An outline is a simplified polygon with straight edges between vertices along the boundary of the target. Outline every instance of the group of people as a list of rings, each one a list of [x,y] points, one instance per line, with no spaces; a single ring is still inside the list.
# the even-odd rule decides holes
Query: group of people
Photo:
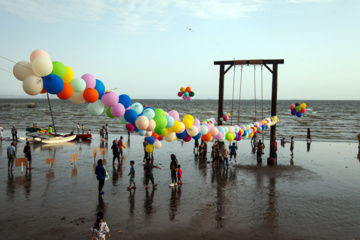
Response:
[[[8,171],[13,171],[13,167],[16,156],[15,142],[13,141],[9,147],[7,147],[8,166]],[[25,157],[28,158],[28,162],[29,166],[25,166],[28,167],[26,168],[30,170],[32,169],[31,165],[32,161],[31,152],[30,142],[26,142],[26,145],[23,150]]]
[[[237,160],[236,159],[237,152],[236,152],[238,148],[235,143],[229,145],[229,149],[227,148],[225,143],[223,142],[217,141],[213,144],[211,154],[212,162],[212,166],[214,169],[216,163],[217,165],[221,160],[223,163],[223,169],[228,168],[229,157],[230,155],[230,162],[232,159],[233,156],[236,163]]]
[[[115,161],[117,158],[118,162],[119,164],[121,160],[122,162],[123,153],[123,149],[127,148],[126,147],[126,146],[123,142],[123,138],[121,135],[119,141],[114,140],[111,148],[113,152],[113,164],[115,164]]]
[[[107,123],[106,125],[101,128],[99,133],[100,135],[100,141],[103,141],[104,139],[108,139],[109,127]]]

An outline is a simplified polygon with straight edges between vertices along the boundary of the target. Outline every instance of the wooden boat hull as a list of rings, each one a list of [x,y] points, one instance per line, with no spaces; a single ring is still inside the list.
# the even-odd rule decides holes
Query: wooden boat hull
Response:
[[[67,134],[69,135],[65,135],[65,137],[70,136],[76,136],[76,139],[91,139],[92,137],[92,135],[90,134],[75,134],[77,135],[73,134],[74,135]]]
[[[76,135],[71,135],[73,136],[63,137],[56,137],[52,138],[44,139],[41,140],[42,143],[51,144],[57,143],[68,142],[74,140],[76,137]]]

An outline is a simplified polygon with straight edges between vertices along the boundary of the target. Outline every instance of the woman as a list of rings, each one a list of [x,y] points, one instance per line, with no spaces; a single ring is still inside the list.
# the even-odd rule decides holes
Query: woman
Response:
[[[219,154],[223,160],[223,165],[224,169],[227,168],[228,168],[228,161],[229,151],[224,143],[223,145],[222,143],[222,146],[220,150]]]
[[[105,182],[106,172],[105,168],[103,166],[103,162],[100,158],[97,162],[97,166],[95,172],[96,176],[97,174],[97,179],[99,182],[98,190],[100,195],[104,194],[104,191],[102,191],[103,187]]]
[[[172,182],[171,186],[177,185],[177,179],[176,175],[178,170],[178,163],[175,155],[173,154],[171,154],[171,160],[170,167]]]

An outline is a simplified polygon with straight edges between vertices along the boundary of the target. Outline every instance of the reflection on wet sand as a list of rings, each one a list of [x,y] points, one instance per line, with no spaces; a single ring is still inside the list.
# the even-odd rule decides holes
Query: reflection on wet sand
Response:
[[[177,213],[177,211],[181,195],[181,186],[171,187],[171,194],[169,208],[169,220],[174,220]]]
[[[7,190],[7,194],[9,198],[9,199],[13,200],[14,199],[15,191],[15,184],[13,172],[9,171],[8,172],[8,177]]]
[[[77,176],[78,172],[77,167],[73,167],[75,168],[72,168],[72,173],[71,174],[72,178],[75,178]]]
[[[311,142],[312,141],[308,141],[307,144],[307,152],[310,152]]]
[[[129,192],[129,201],[130,209],[129,207],[130,216],[132,217],[134,216],[135,204],[135,195],[136,191],[135,189],[133,190],[128,190]]]
[[[94,212],[94,213],[96,217],[98,212],[103,212],[106,217],[106,212],[108,207],[107,204],[104,203],[103,197],[102,195],[98,195],[98,203]]]
[[[120,180],[121,179],[123,175],[122,172],[123,174],[122,164],[120,163],[118,163],[116,168],[116,164],[111,165],[113,166],[112,182],[113,186],[116,186],[117,181],[118,182],[120,176]]]
[[[146,190],[144,205],[144,212],[146,213],[146,217],[149,218],[151,218],[151,216],[153,208],[152,203],[153,205],[154,194],[155,190],[152,188],[151,190],[147,189]],[[151,194],[148,193],[151,191]]]

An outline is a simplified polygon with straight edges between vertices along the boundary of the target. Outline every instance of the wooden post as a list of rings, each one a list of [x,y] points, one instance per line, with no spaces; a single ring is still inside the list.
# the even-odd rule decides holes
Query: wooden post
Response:
[[[54,128],[55,135],[57,135],[55,124],[53,115],[52,110],[51,103],[50,102],[49,95],[47,92],[47,97],[48,101],[51,114],[53,124]]]
[[[223,112],[223,108],[224,92],[224,78],[225,72],[224,74],[225,69],[225,65],[221,63],[220,68],[219,86],[219,92],[218,109],[218,114],[217,125],[219,125],[221,123],[220,120],[222,116]]]
[[[273,66],[272,77],[272,92],[271,111],[271,115],[276,117],[277,113],[277,86],[278,68],[278,64],[274,62]],[[272,125],[274,126],[271,126],[270,143],[270,155],[268,159],[267,160],[267,164],[270,165],[275,165],[277,164],[277,160],[275,154],[275,147],[276,129],[276,125]]]

